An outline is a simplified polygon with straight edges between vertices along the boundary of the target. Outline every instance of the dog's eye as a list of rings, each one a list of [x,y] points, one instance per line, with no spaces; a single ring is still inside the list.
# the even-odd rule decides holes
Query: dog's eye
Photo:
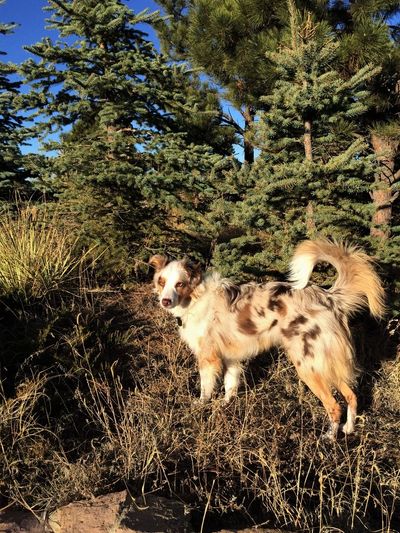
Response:
[[[163,278],[159,278],[158,283],[160,287],[164,287],[165,285],[165,280]]]
[[[183,282],[180,282],[176,283],[175,287],[177,288],[181,288],[185,286],[185,283]]]

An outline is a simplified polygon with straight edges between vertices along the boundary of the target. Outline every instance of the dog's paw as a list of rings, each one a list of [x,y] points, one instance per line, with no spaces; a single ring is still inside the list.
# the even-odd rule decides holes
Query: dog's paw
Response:
[[[354,431],[354,424],[349,424],[349,422],[344,423],[346,424],[341,425],[340,429],[344,434],[349,435],[353,433]]]
[[[208,404],[209,403],[210,403],[211,398],[201,397],[201,396],[199,397],[194,399],[193,401],[193,405],[199,406],[203,406]]]
[[[332,441],[330,442],[336,441],[339,427],[339,425],[335,423],[332,423],[329,428],[327,432],[324,434],[323,434],[322,438],[327,441]]]

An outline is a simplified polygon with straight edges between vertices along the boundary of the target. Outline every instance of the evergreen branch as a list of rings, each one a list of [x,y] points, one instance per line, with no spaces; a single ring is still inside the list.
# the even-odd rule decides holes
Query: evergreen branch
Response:
[[[230,112],[229,113],[229,117],[225,112],[221,112],[219,115],[220,119],[224,122],[222,123],[233,126],[236,132],[240,134],[244,134],[244,129],[234,120]]]
[[[52,3],[56,5],[67,13],[72,16],[77,16],[79,19],[79,15],[78,15],[71,9],[66,6],[65,3],[60,0],[51,0]],[[83,18],[82,15],[80,18],[84,19]]]

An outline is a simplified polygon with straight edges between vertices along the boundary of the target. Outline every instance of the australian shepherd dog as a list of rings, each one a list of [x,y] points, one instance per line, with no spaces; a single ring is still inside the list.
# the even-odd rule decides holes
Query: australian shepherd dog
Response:
[[[288,282],[247,283],[238,286],[216,273],[203,273],[198,266],[186,259],[170,261],[163,255],[154,255],[148,263],[155,268],[154,283],[161,306],[177,318],[180,335],[197,357],[201,384],[201,399],[207,401],[212,396],[218,376],[223,375],[226,402],[230,401],[237,391],[244,361],[274,346],[282,347],[294,365],[299,376],[324,405],[330,420],[329,437],[335,438],[339,428],[341,409],[332,392],[334,388],[343,396],[347,404],[347,421],[341,428],[345,434],[353,433],[357,407],[357,399],[353,389],[357,373],[348,318],[359,309],[367,308],[374,317],[382,317],[384,313],[384,290],[370,258],[356,247],[323,240],[303,241],[297,248],[291,261]],[[327,262],[334,266],[338,274],[335,284],[327,290],[308,283],[314,267],[318,262]]]

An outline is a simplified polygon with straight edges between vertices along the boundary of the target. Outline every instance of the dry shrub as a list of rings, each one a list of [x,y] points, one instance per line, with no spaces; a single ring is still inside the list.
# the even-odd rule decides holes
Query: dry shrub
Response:
[[[75,252],[75,246],[77,242],[62,225],[60,215],[56,212],[50,212],[44,205],[39,209],[34,206],[27,206],[2,214],[0,222],[0,296],[7,297],[27,303],[33,299],[42,298],[55,291],[59,291],[63,289],[69,290],[77,284],[83,263],[93,250],[82,255]]]
[[[399,526],[400,496],[400,454],[398,446],[398,419],[384,407],[377,394],[375,404],[358,418],[356,435],[330,443],[323,436],[328,427],[324,409],[308,389],[299,382],[294,370],[282,353],[259,357],[246,370],[246,378],[238,398],[226,406],[219,395],[207,405],[197,402],[199,387],[197,370],[192,356],[178,338],[174,321],[156,306],[148,287],[139,286],[130,294],[98,294],[90,312],[80,309],[74,324],[51,349],[63,354],[64,367],[70,357],[69,369],[63,379],[47,375],[48,382],[39,381],[29,402],[13,408],[4,407],[7,418],[24,420],[42,454],[38,460],[32,454],[29,438],[21,435],[13,445],[3,447],[3,478],[14,480],[14,489],[1,492],[18,502],[40,509],[125,486],[138,493],[152,491],[180,498],[202,515],[205,508],[213,518],[238,513],[250,523],[263,523],[299,531],[392,531]],[[20,433],[4,423],[0,433],[6,443]],[[386,388],[398,386],[388,370]],[[64,396],[60,411],[56,410],[56,394]],[[4,406],[16,405],[16,397],[3,399]],[[13,478],[11,473],[16,467],[21,474]],[[34,414],[39,405],[40,425]],[[30,475],[31,468],[36,468],[34,476]]]
[[[400,351],[398,343],[400,340],[400,320],[391,320],[388,326],[388,332],[391,339],[397,346],[396,354],[394,360],[384,362],[378,374],[374,389],[374,406],[384,412],[388,410],[391,415],[395,417],[400,415]]]
[[[254,519],[303,531],[321,530],[326,526],[343,527],[345,531],[367,531],[378,527],[389,532],[399,508],[400,498],[399,449],[391,434],[398,422],[379,411],[359,417],[356,435],[332,444],[323,438],[328,425],[323,408],[316,399],[298,380],[293,369],[284,356],[277,354],[276,359],[260,358],[247,370],[246,380],[239,397],[226,407],[220,396],[205,406],[197,401],[198,385],[197,371],[192,357],[176,336],[173,321],[157,310],[149,309],[150,302],[146,296],[145,309],[141,312],[151,323],[151,327],[130,356],[136,388],[126,391],[111,368],[111,379],[89,376],[85,392],[79,395],[80,405],[102,436],[98,452],[127,483],[135,483],[147,490],[162,490],[180,497],[194,506],[202,509],[207,504],[210,512],[225,513],[238,511]],[[133,313],[138,314],[143,294],[135,297]]]

